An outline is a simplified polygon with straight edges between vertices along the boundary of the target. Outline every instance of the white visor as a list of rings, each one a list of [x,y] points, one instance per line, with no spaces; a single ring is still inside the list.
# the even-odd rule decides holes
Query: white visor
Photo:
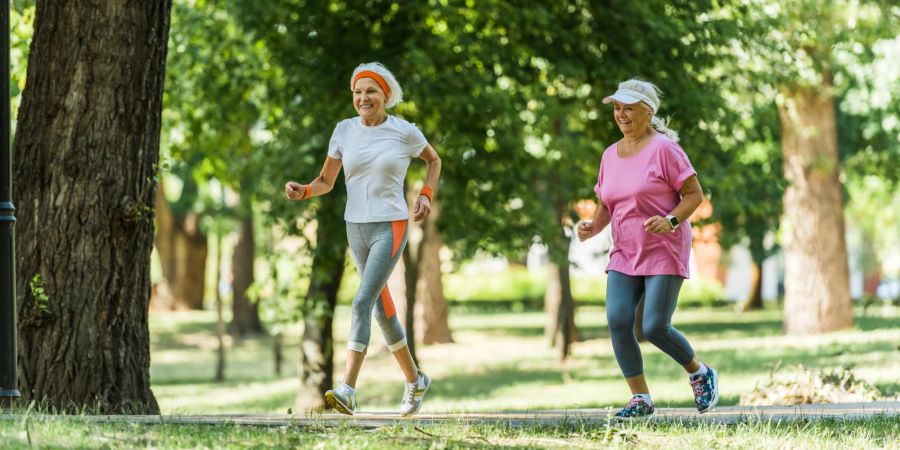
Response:
[[[655,115],[657,108],[657,104],[650,99],[650,98],[639,92],[628,89],[618,89],[614,94],[603,98],[602,103],[606,104],[617,101],[627,105],[643,102],[649,106]]]

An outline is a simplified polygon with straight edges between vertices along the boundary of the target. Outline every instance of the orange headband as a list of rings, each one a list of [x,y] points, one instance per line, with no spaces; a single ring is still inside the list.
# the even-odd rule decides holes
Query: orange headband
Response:
[[[385,81],[382,76],[372,71],[365,70],[358,73],[354,78],[353,83],[355,87],[355,82],[362,78],[366,77],[374,79],[377,84],[381,87],[384,92],[386,97],[390,97],[390,89]]]

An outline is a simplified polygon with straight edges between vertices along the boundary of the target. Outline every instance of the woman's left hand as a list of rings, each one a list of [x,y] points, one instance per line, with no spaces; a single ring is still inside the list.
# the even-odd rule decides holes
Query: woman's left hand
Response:
[[[427,197],[423,195],[419,195],[416,201],[413,215],[414,221],[418,222],[423,220],[429,216],[431,209],[431,202]]]
[[[657,215],[647,219],[644,223],[645,231],[649,233],[658,234],[666,233],[672,231],[672,226],[666,218]]]

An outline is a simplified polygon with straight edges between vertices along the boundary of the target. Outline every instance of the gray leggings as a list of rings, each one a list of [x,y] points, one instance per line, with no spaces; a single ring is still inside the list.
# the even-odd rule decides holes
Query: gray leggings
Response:
[[[386,286],[387,281],[398,260],[402,257],[403,250],[407,242],[408,219],[389,222],[363,223],[346,223],[348,240],[351,253],[361,279],[358,291],[352,302],[351,329],[348,344],[349,349],[358,352],[364,352],[368,345],[371,333],[371,319],[374,306],[375,315],[389,349],[393,352],[407,345],[406,337],[397,316],[394,305]]]
[[[641,328],[644,335],[650,342],[682,365],[688,364],[695,356],[693,349],[683,335],[671,326],[671,318],[675,310],[678,294],[684,279],[674,275],[630,276],[614,271],[609,271],[607,289],[607,316],[614,352],[618,363],[625,377],[629,378],[643,374],[643,368],[641,352],[633,330],[637,306],[643,294],[645,298]]]

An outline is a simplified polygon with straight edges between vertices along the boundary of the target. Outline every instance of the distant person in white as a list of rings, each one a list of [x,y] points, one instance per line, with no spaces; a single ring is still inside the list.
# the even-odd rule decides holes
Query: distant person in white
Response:
[[[347,201],[344,215],[350,249],[361,279],[360,287],[352,303],[351,327],[344,380],[338,387],[325,393],[325,401],[339,412],[351,415],[357,409],[355,385],[369,342],[373,310],[389,348],[398,362],[406,378],[404,395],[401,401],[400,413],[405,416],[416,414],[432,381],[416,365],[412,358],[392,300],[385,285],[406,244],[409,215],[403,187],[410,161],[416,157],[425,161],[427,170],[425,184],[415,203],[413,218],[417,221],[423,220],[430,214],[431,202],[441,169],[441,160],[419,129],[407,121],[387,114],[386,109],[402,102],[402,89],[391,72],[380,63],[367,63],[356,67],[350,82],[354,107],[359,116],[341,120],[334,129],[324,166],[319,176],[307,185],[290,181],[285,184],[285,194],[289,199],[303,200],[330,192],[343,164],[347,189]]]

